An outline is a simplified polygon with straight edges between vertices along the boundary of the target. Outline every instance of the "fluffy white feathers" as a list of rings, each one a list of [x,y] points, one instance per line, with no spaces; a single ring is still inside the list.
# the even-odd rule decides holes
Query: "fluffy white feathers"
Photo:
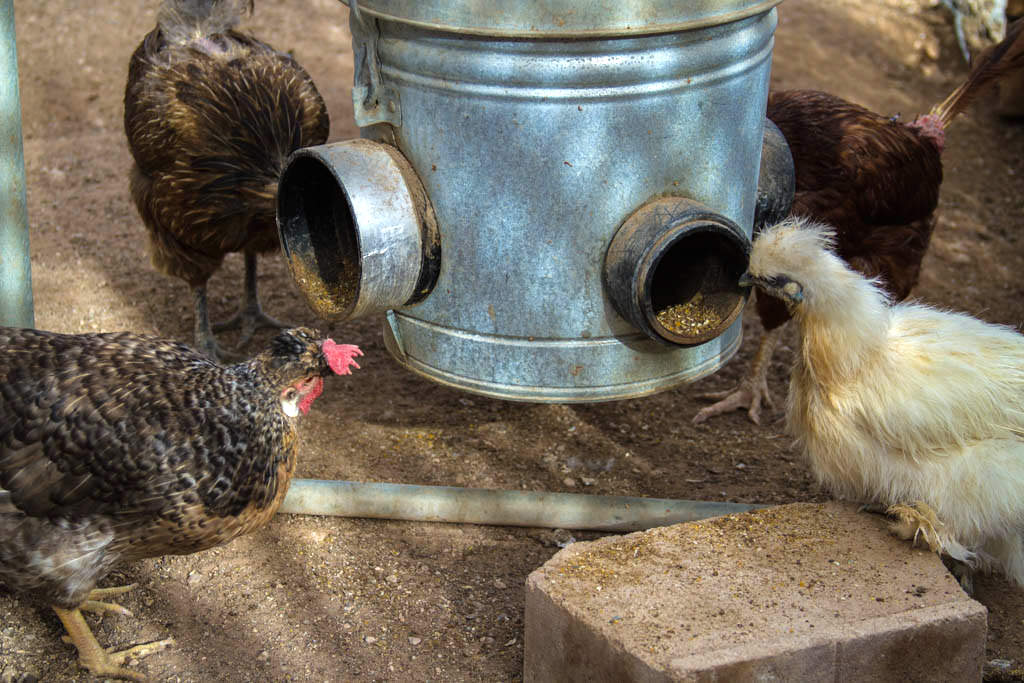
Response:
[[[787,407],[788,427],[809,459],[815,474],[840,497],[888,505],[923,501],[934,510],[942,525],[936,530],[943,550],[960,560],[999,567],[1021,585],[1024,580],[1024,337],[1011,329],[916,303],[891,304],[877,284],[858,274],[832,253],[829,229],[805,221],[789,220],[764,232],[754,244],[748,272],[758,287],[789,280],[799,284],[803,297],[791,306],[801,332],[801,349],[793,371]]]

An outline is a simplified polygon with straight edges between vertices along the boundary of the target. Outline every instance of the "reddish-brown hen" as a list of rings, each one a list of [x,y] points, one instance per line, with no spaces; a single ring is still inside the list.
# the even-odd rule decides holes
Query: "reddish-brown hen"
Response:
[[[258,326],[283,326],[262,313],[256,291],[256,255],[277,249],[276,206],[277,183],[287,157],[297,148],[325,143],[330,125],[325,105],[310,76],[292,57],[234,29],[252,2],[240,0],[165,0],[159,11],[157,27],[147,35],[131,57],[125,96],[124,126],[135,164],[131,174],[131,192],[149,235],[150,254],[156,269],[184,280],[192,287],[195,300],[195,343],[214,360],[224,354],[217,347],[207,313],[206,283],[228,252],[245,253],[245,299],[238,315],[215,329],[242,328],[244,344]]]
[[[93,588],[119,562],[167,554],[187,554],[222,544],[263,524],[276,512],[288,488],[296,463],[297,419],[321,392],[325,375],[347,374],[359,349],[321,339],[316,331],[298,327],[278,335],[266,350],[246,362],[224,368],[183,344],[128,333],[68,335],[0,326],[0,583],[53,606],[78,651],[80,662],[96,676],[141,677],[123,666],[126,656],[136,657],[168,644],[164,641],[112,654],[101,648],[81,615],[81,610],[127,611],[99,599],[124,590]]]
[[[943,172],[941,159],[947,126],[987,86],[1010,71],[1024,67],[1024,21],[1017,21],[1010,27],[1004,40],[981,54],[964,82],[928,114],[905,123],[873,112],[828,93],[804,90],[770,92],[766,116],[777,125],[791,148],[796,174],[796,188],[790,214],[834,226],[837,254],[861,274],[878,278],[885,291],[896,301],[906,298],[919,279],[920,270],[936,221],[935,214]],[[768,366],[784,325],[791,317],[782,302],[759,291],[756,296],[756,309],[765,331],[749,372],[736,389],[702,395],[718,402],[699,411],[693,421],[697,424],[724,412],[746,407],[751,421],[759,424],[762,401],[772,404],[767,385]]]

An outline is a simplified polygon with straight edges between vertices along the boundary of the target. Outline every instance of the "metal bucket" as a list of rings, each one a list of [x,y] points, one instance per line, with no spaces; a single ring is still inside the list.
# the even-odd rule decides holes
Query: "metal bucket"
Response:
[[[386,347],[402,365],[433,380],[472,392],[513,400],[557,402],[605,401],[648,394],[713,373],[738,349],[744,293],[735,283],[745,267],[758,193],[776,1],[580,3],[573,0],[487,4],[454,0],[353,0],[350,17],[356,61],[355,115],[364,139],[297,151],[281,178],[278,218],[284,249],[300,289],[319,315],[333,319],[383,312]],[[775,182],[768,203],[788,205],[792,182]]]

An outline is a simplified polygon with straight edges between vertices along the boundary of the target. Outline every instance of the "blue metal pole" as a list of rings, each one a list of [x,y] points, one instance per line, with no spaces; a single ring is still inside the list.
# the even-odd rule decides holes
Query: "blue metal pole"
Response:
[[[33,327],[34,323],[25,176],[13,0],[0,0],[0,324],[23,327]]]
[[[456,523],[608,531],[622,533],[760,509],[766,505],[531,491],[504,490],[307,479],[295,479],[278,511],[283,513]]]

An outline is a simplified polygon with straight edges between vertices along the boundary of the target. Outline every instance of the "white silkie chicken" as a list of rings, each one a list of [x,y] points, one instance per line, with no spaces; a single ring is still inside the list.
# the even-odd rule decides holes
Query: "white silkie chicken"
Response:
[[[982,322],[967,315],[938,310],[919,303],[892,304],[878,284],[857,273],[833,253],[831,229],[799,219],[790,219],[763,232],[754,244],[744,282],[786,302],[800,329],[800,350],[792,373],[786,413],[788,428],[806,454],[816,476],[838,496],[884,508],[896,519],[892,531],[905,538],[922,539],[932,548],[971,568],[998,568],[1019,585],[1024,585],[1024,336],[1007,327]],[[961,581],[969,588],[969,573]]]

